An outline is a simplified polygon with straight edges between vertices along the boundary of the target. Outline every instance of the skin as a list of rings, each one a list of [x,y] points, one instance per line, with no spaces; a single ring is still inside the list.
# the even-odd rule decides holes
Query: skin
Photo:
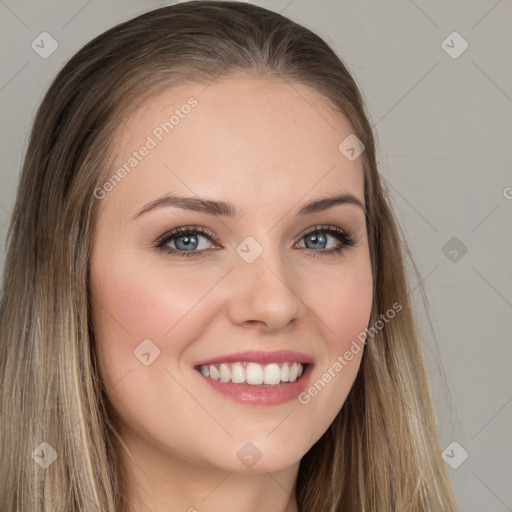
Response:
[[[138,165],[98,202],[90,269],[91,310],[99,365],[116,426],[129,453],[118,444],[125,490],[132,511],[297,511],[295,483],[301,458],[327,429],[345,401],[359,369],[362,350],[305,406],[294,400],[278,406],[241,405],[212,390],[193,367],[200,360],[251,349],[267,351],[287,349],[308,353],[316,361],[310,383],[317,381],[368,325],[372,302],[372,279],[364,211],[354,204],[344,204],[304,216],[296,215],[301,206],[313,200],[349,192],[365,204],[362,160],[349,161],[337,147],[353,131],[347,119],[335,111],[320,94],[306,86],[272,79],[240,76],[208,85],[193,83],[174,87],[149,100],[123,123],[115,137],[118,155],[109,177],[144,143],[155,128],[193,95],[199,103]],[[169,193],[231,202],[244,213],[234,218],[165,206],[131,220],[149,202]],[[205,227],[219,242],[197,236],[199,257],[183,257],[155,249],[159,236],[181,226]],[[326,243],[308,250],[304,233],[321,224],[352,231],[357,243],[342,253],[320,256],[320,252],[340,245],[339,240],[327,233]],[[147,338],[159,348],[161,354],[147,367],[134,356],[134,350]],[[235,250],[250,235],[264,250],[250,265]],[[251,469],[243,466],[236,453],[250,440],[263,456]],[[183,249],[182,238],[167,246]]]

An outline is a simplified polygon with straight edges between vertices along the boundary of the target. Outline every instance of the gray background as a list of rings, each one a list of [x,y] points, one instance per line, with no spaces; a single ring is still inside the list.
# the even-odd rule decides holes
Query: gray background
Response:
[[[511,148],[512,137],[511,4],[508,0],[433,2],[416,0],[384,3],[287,0],[253,2],[288,16],[320,34],[345,61],[362,90],[378,139],[380,170],[387,183],[393,207],[426,287],[433,323],[432,331],[425,316],[419,313],[440,428],[441,442],[447,460],[457,469],[448,468],[462,511],[512,511],[511,374],[512,286],[511,257],[512,197]],[[2,64],[0,83],[2,122],[1,152],[2,156],[0,205],[1,265],[4,260],[4,242],[30,123],[45,90],[64,62],[88,40],[119,22],[171,2],[143,0],[40,0],[0,0]],[[44,60],[30,46],[44,30],[58,42],[58,49]],[[465,52],[453,58],[463,47],[463,41],[448,35],[456,30],[469,45]],[[411,293],[415,303],[422,304],[418,288]],[[411,273],[412,288],[418,279]],[[470,455],[464,462],[464,450]]]

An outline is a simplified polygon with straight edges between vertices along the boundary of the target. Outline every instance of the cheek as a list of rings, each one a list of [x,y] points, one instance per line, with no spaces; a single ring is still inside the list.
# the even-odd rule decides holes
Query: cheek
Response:
[[[330,335],[326,337],[332,349],[337,351],[346,350],[353,340],[357,340],[357,337],[364,331],[368,324],[372,306],[372,290],[370,286],[361,286],[361,281],[351,286],[345,285],[331,295],[334,298],[326,306],[328,325],[331,330]]]
[[[315,304],[315,313],[320,319],[319,324],[324,342],[321,360],[316,367],[308,388],[299,398],[299,403],[305,406],[310,415],[317,418],[317,434],[327,429],[344,403],[358,373],[364,348],[364,334],[369,322],[373,301],[373,284],[369,259],[362,258],[360,265],[349,266],[345,271],[332,274],[330,279],[323,280],[324,288],[318,288],[310,297],[310,304]]]
[[[346,271],[335,274],[325,281],[323,289],[316,289],[314,299],[318,316],[323,320],[324,338],[332,357],[334,353],[339,353],[346,350],[351,344],[367,327],[372,309],[373,299],[373,283],[369,258],[361,260],[359,265],[348,267]]]
[[[170,276],[163,273],[162,268],[152,267],[145,267],[140,263],[135,262],[121,262],[113,272],[101,272],[96,275],[96,288],[99,300],[111,317],[107,322],[109,326],[115,323],[123,329],[125,339],[128,332],[133,340],[140,338],[162,338],[172,330],[187,315],[204,292],[207,285],[198,280],[192,279],[183,272],[175,272]]]
[[[94,332],[100,367],[107,386],[112,386],[130,369],[138,369],[141,364],[134,353],[143,341],[149,339],[158,349],[152,348],[159,355],[155,362],[155,366],[169,362],[167,356],[178,356],[188,342],[183,332],[187,315],[204,291],[190,285],[190,281],[182,282],[177,275],[170,286],[155,269],[142,268],[138,264],[121,263],[107,272],[100,270],[92,273],[91,304]]]

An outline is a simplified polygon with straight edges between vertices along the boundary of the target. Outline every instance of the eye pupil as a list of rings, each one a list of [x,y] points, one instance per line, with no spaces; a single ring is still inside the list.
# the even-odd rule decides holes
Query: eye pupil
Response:
[[[317,233],[312,233],[306,237],[307,241],[309,239],[314,244],[325,244],[326,240],[326,235],[321,234]],[[315,248],[318,245],[314,245]],[[306,245],[308,245],[307,242]],[[320,247],[323,248],[325,247]]]
[[[184,241],[182,243],[184,244],[185,248],[190,248],[195,249],[197,246],[197,240],[193,240],[192,238],[196,236],[194,235],[192,236],[188,235],[184,235],[175,239],[176,246],[179,250],[180,249],[179,244],[180,241]]]

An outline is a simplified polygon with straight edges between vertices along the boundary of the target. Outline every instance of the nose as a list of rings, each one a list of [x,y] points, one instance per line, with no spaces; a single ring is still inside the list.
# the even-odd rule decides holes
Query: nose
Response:
[[[304,310],[304,305],[298,295],[298,287],[292,271],[281,258],[279,252],[265,249],[255,261],[248,263],[241,258],[235,262],[235,267],[230,275],[232,290],[230,294],[228,315],[234,324],[251,328],[256,327],[262,329],[266,332],[274,332],[282,329],[302,317]]]

